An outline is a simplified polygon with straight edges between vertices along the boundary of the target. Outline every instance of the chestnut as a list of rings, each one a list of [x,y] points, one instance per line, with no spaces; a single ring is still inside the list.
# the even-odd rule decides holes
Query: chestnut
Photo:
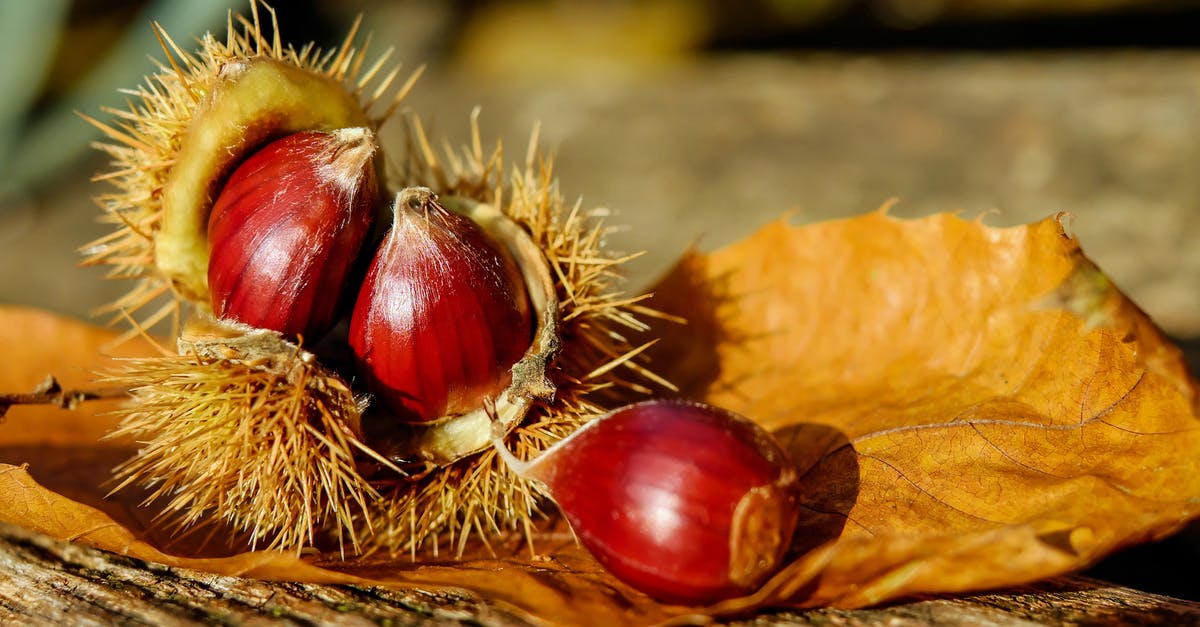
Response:
[[[319,131],[295,133],[269,143],[240,164],[229,177],[216,200],[208,224],[210,255],[208,278],[212,308],[217,317],[316,341],[330,329],[339,314],[345,288],[373,222],[378,191],[372,158],[375,151],[374,135],[369,129],[356,127],[324,132]]]
[[[797,469],[769,433],[752,421],[729,411],[697,402],[658,399],[626,406],[593,420],[528,462],[518,461],[497,437],[492,443],[519,476],[541,482],[565,516],[582,545],[616,577],[660,601],[700,606],[751,592],[776,571],[791,540],[798,514]]]
[[[506,388],[512,380],[511,368],[531,346],[534,324],[530,301],[520,269],[510,255],[472,219],[446,210],[428,188],[414,187],[400,191],[393,206],[394,222],[372,261],[351,315],[349,342],[368,388],[400,422],[427,423],[476,411]]]

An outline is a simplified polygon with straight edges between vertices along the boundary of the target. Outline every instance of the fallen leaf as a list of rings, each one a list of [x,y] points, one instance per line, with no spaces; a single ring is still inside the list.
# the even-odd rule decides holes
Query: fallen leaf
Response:
[[[691,395],[739,411],[773,430],[801,469],[805,498],[788,565],[756,594],[704,610],[720,614],[764,606],[867,605],[914,594],[958,592],[1021,583],[1080,568],[1118,547],[1167,535],[1200,513],[1196,387],[1176,350],[1082,253],[1057,220],[1000,230],[945,214],[908,222],[878,212],[855,219],[800,227],[777,223],[720,252],[688,255],[657,287],[656,307],[688,317],[689,325],[665,325],[653,360]],[[661,621],[696,609],[660,605],[615,581],[575,544],[560,523],[551,520],[536,540],[537,558],[518,542],[496,543],[496,556],[476,551],[460,562],[423,554],[418,560],[306,561],[284,553],[245,552],[163,534],[133,493],[105,499],[103,476],[134,449],[131,443],[97,441],[112,425],[107,401],[72,410],[14,406],[0,434],[0,518],[50,535],[165,564],[265,579],[467,590],[529,617],[570,624]],[[82,386],[109,360],[102,349],[114,334],[47,313],[0,306],[0,391],[27,391],[52,372],[67,385]],[[147,354],[150,348],[133,346],[126,354]]]
[[[999,229],[945,214],[910,222],[879,213],[798,228],[779,222],[713,255],[689,254],[657,288],[654,306],[694,319],[688,330],[664,334],[654,365],[681,384],[685,394],[743,413],[777,433],[803,471],[804,508],[794,548],[806,551],[751,599],[726,602],[720,610],[768,604],[863,606],[914,594],[955,592],[1018,584],[1082,568],[1119,547],[1168,535],[1200,513],[1200,439],[1196,383],[1188,374],[1180,352],[1091,264],[1057,218],[1019,228]]]

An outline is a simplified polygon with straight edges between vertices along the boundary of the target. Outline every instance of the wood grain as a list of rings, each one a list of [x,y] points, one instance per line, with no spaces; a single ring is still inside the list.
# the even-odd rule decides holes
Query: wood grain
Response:
[[[501,627],[532,624],[526,617],[516,616],[471,595],[392,590],[378,587],[334,586],[259,581],[167,567],[51,539],[10,524],[0,523],[0,624],[109,625],[271,624],[372,625],[406,624],[443,625],[467,623]],[[827,609],[765,613],[732,621],[728,625],[801,625],[888,626],[969,624],[1002,627],[1045,624],[1092,625],[1179,625],[1200,623],[1200,603],[1160,596],[1083,577],[1065,577],[1022,588],[969,597],[925,599],[885,607],[860,610]]]

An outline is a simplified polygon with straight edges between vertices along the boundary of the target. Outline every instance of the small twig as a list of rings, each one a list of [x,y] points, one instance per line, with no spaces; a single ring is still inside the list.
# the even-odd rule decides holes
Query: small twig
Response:
[[[75,410],[81,402],[92,400],[123,397],[128,395],[128,390],[124,388],[106,388],[90,390],[64,390],[53,375],[49,375],[32,393],[0,393],[0,420],[4,417],[11,406],[15,405],[38,404],[51,404],[63,409]]]

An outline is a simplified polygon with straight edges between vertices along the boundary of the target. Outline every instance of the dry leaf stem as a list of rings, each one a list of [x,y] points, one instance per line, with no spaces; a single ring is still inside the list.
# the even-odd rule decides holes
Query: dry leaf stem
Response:
[[[54,405],[60,408],[73,410],[82,402],[92,400],[127,397],[129,391],[122,387],[103,388],[87,390],[64,390],[53,375],[48,375],[44,381],[36,387],[32,393],[0,393],[0,418],[4,417],[11,406],[16,405],[45,404]]]

